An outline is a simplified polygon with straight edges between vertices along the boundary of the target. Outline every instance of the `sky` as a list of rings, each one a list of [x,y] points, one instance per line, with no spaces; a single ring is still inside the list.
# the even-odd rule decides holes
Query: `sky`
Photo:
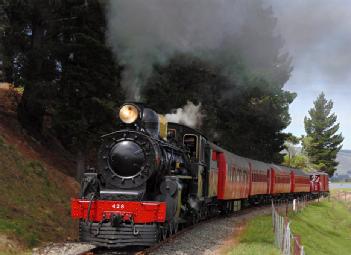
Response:
[[[296,92],[297,97],[290,107],[290,112],[292,120],[286,131],[298,135],[305,134],[303,121],[317,96],[323,91],[327,99],[331,99],[334,103],[334,110],[340,123],[340,130],[344,136],[343,149],[351,149],[351,0],[345,0],[267,0],[268,4],[272,5],[274,13],[277,18],[277,24],[278,30],[285,40],[285,47],[292,57],[294,69],[289,80],[285,85],[285,89]]]

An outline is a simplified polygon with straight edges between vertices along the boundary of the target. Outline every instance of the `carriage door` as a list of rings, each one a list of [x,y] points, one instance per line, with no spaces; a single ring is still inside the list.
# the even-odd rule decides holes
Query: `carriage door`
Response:
[[[210,155],[209,174],[209,191],[208,196],[211,197],[217,196],[218,186],[218,165],[219,153],[214,150],[210,150]]]

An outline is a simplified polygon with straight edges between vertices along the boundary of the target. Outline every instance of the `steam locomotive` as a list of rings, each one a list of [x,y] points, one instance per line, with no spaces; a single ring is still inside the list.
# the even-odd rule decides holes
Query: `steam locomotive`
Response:
[[[177,232],[180,226],[194,224],[207,218],[236,211],[247,205],[268,202],[274,199],[288,199],[305,195],[316,197],[329,194],[328,175],[318,172],[307,174],[300,170],[257,161],[239,156],[227,151],[211,142],[197,130],[177,123],[167,123],[166,118],[140,103],[125,103],[119,110],[120,128],[115,132],[102,136],[102,144],[98,154],[98,169],[94,172],[86,172],[82,180],[80,198],[71,199],[71,214],[74,219],[79,219],[79,236],[81,241],[105,247],[150,246]]]

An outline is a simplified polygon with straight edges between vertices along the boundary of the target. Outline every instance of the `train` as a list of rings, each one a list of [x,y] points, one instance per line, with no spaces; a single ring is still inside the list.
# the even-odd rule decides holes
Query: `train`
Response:
[[[158,114],[152,109],[141,103],[127,102],[122,105],[117,112],[119,126],[117,130],[101,137],[101,146],[98,152],[97,169],[84,172],[81,184],[81,189],[79,197],[71,199],[71,217],[79,221],[79,239],[83,242],[88,242],[100,247],[114,248],[132,246],[150,247],[176,233],[180,228],[195,224],[205,219],[238,211],[247,206],[268,203],[273,200],[297,198],[303,196],[314,198],[329,195],[329,179],[327,174],[322,172],[305,173],[301,170],[275,164],[262,162],[237,155],[224,149],[217,144],[208,140],[205,135],[197,130],[182,124],[167,122],[165,116]]]

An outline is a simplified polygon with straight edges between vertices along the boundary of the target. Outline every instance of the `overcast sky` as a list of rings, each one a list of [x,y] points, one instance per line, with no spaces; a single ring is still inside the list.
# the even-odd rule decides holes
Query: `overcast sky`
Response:
[[[291,132],[296,135],[305,134],[303,121],[304,117],[308,114],[308,110],[313,106],[313,102],[320,92],[324,91],[326,95],[327,99],[331,99],[334,103],[334,111],[338,117],[343,135],[345,137],[343,149],[351,149],[351,63],[351,0],[266,0],[272,5],[274,13],[278,19],[278,27],[286,42],[286,47],[293,58],[293,63],[294,69],[290,79],[285,86],[285,89],[297,92],[298,96],[290,107],[292,122],[286,131]]]

